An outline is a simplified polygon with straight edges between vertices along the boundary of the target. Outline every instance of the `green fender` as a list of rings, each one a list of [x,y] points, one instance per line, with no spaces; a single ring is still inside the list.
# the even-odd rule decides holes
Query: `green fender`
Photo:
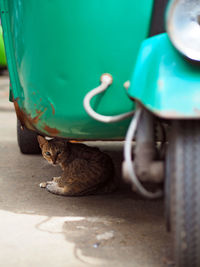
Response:
[[[131,85],[128,92],[131,97],[138,101],[148,109],[157,115],[161,117],[169,119],[173,118],[177,119],[182,118],[200,118],[200,65],[185,59],[172,45],[166,33],[164,33],[148,39],[143,42],[139,53],[137,61],[131,81]]]
[[[0,67],[5,67],[7,65],[6,60],[4,45],[2,30],[1,24],[0,26]]]

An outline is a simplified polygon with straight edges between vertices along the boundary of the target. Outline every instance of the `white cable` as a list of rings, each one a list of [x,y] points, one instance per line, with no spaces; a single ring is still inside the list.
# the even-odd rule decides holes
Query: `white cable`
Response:
[[[113,80],[111,75],[109,74],[103,74],[101,77],[101,82],[100,86],[99,86],[86,94],[86,95],[84,98],[83,104],[86,111],[91,117],[99,121],[106,123],[116,122],[122,120],[131,116],[134,114],[134,111],[129,112],[118,115],[112,116],[106,116],[96,113],[92,108],[90,104],[91,99],[96,95],[104,91],[111,85]]]
[[[97,113],[91,108],[90,103],[91,99],[96,95],[103,92],[104,91],[111,85],[113,80],[111,75],[109,74],[103,74],[101,77],[101,85],[86,94],[84,98],[83,104],[86,111],[91,117],[99,121],[106,123],[116,122],[124,119],[131,116],[135,113],[135,114],[131,122],[125,138],[124,155],[125,160],[123,163],[123,169],[126,174],[131,180],[136,187],[140,194],[147,198],[153,199],[158,198],[162,196],[162,191],[158,191],[154,193],[147,191],[142,185],[138,179],[135,174],[134,167],[131,156],[132,154],[132,141],[135,135],[138,123],[141,113],[141,108],[140,108],[135,112],[133,111],[113,116],[105,116]]]
[[[134,116],[131,122],[128,130],[126,135],[124,149],[124,157],[125,159],[123,163],[123,171],[133,183],[140,194],[147,198],[152,199],[158,198],[162,196],[163,194],[164,193],[160,190],[154,193],[152,192],[147,191],[140,182],[136,176],[134,168],[134,165],[132,161],[132,141],[135,135],[135,134],[140,117],[142,111],[139,107],[136,111]]]

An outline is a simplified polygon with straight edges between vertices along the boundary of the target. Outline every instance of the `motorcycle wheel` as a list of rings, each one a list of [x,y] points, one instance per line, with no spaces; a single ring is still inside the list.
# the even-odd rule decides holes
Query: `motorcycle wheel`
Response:
[[[171,132],[168,147],[166,170],[166,180],[170,181],[168,191],[169,197],[168,201],[170,213],[170,226],[171,224],[174,240],[174,250],[176,266],[181,267],[196,267],[200,266],[200,189],[200,121],[196,120],[187,121],[183,120],[181,121],[176,121],[172,122]]]
[[[41,150],[38,143],[37,138],[37,133],[26,128],[22,129],[21,124],[21,123],[18,119],[17,122],[17,137],[18,145],[20,149],[21,153],[26,154],[40,154],[41,152]]]

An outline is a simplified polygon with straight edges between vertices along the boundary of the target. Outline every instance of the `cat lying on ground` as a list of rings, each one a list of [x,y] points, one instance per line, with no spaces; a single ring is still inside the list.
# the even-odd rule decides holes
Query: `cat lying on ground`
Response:
[[[114,179],[114,168],[112,160],[108,155],[102,152],[97,148],[88,146],[84,144],[78,143],[71,143],[63,139],[53,139],[49,141],[42,136],[38,136],[38,140],[42,153],[43,157],[50,163],[54,165],[59,164],[63,171],[62,175],[59,177],[54,177],[52,181],[45,182],[40,184],[40,187],[46,188],[49,192],[60,195],[71,196],[77,196],[93,194],[108,193],[112,192],[116,189],[116,185]]]

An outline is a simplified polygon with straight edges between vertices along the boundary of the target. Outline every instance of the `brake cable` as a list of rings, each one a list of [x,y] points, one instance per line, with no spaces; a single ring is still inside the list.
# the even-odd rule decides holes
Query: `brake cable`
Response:
[[[140,106],[136,111],[134,117],[133,117],[128,129],[125,139],[124,152],[124,160],[122,166],[123,174],[126,179],[131,181],[139,193],[143,196],[150,199],[160,198],[163,194],[164,193],[160,190],[153,192],[147,191],[143,186],[137,177],[135,173],[134,164],[132,160],[132,141],[135,136],[136,131],[140,118],[142,112],[142,108]]]

